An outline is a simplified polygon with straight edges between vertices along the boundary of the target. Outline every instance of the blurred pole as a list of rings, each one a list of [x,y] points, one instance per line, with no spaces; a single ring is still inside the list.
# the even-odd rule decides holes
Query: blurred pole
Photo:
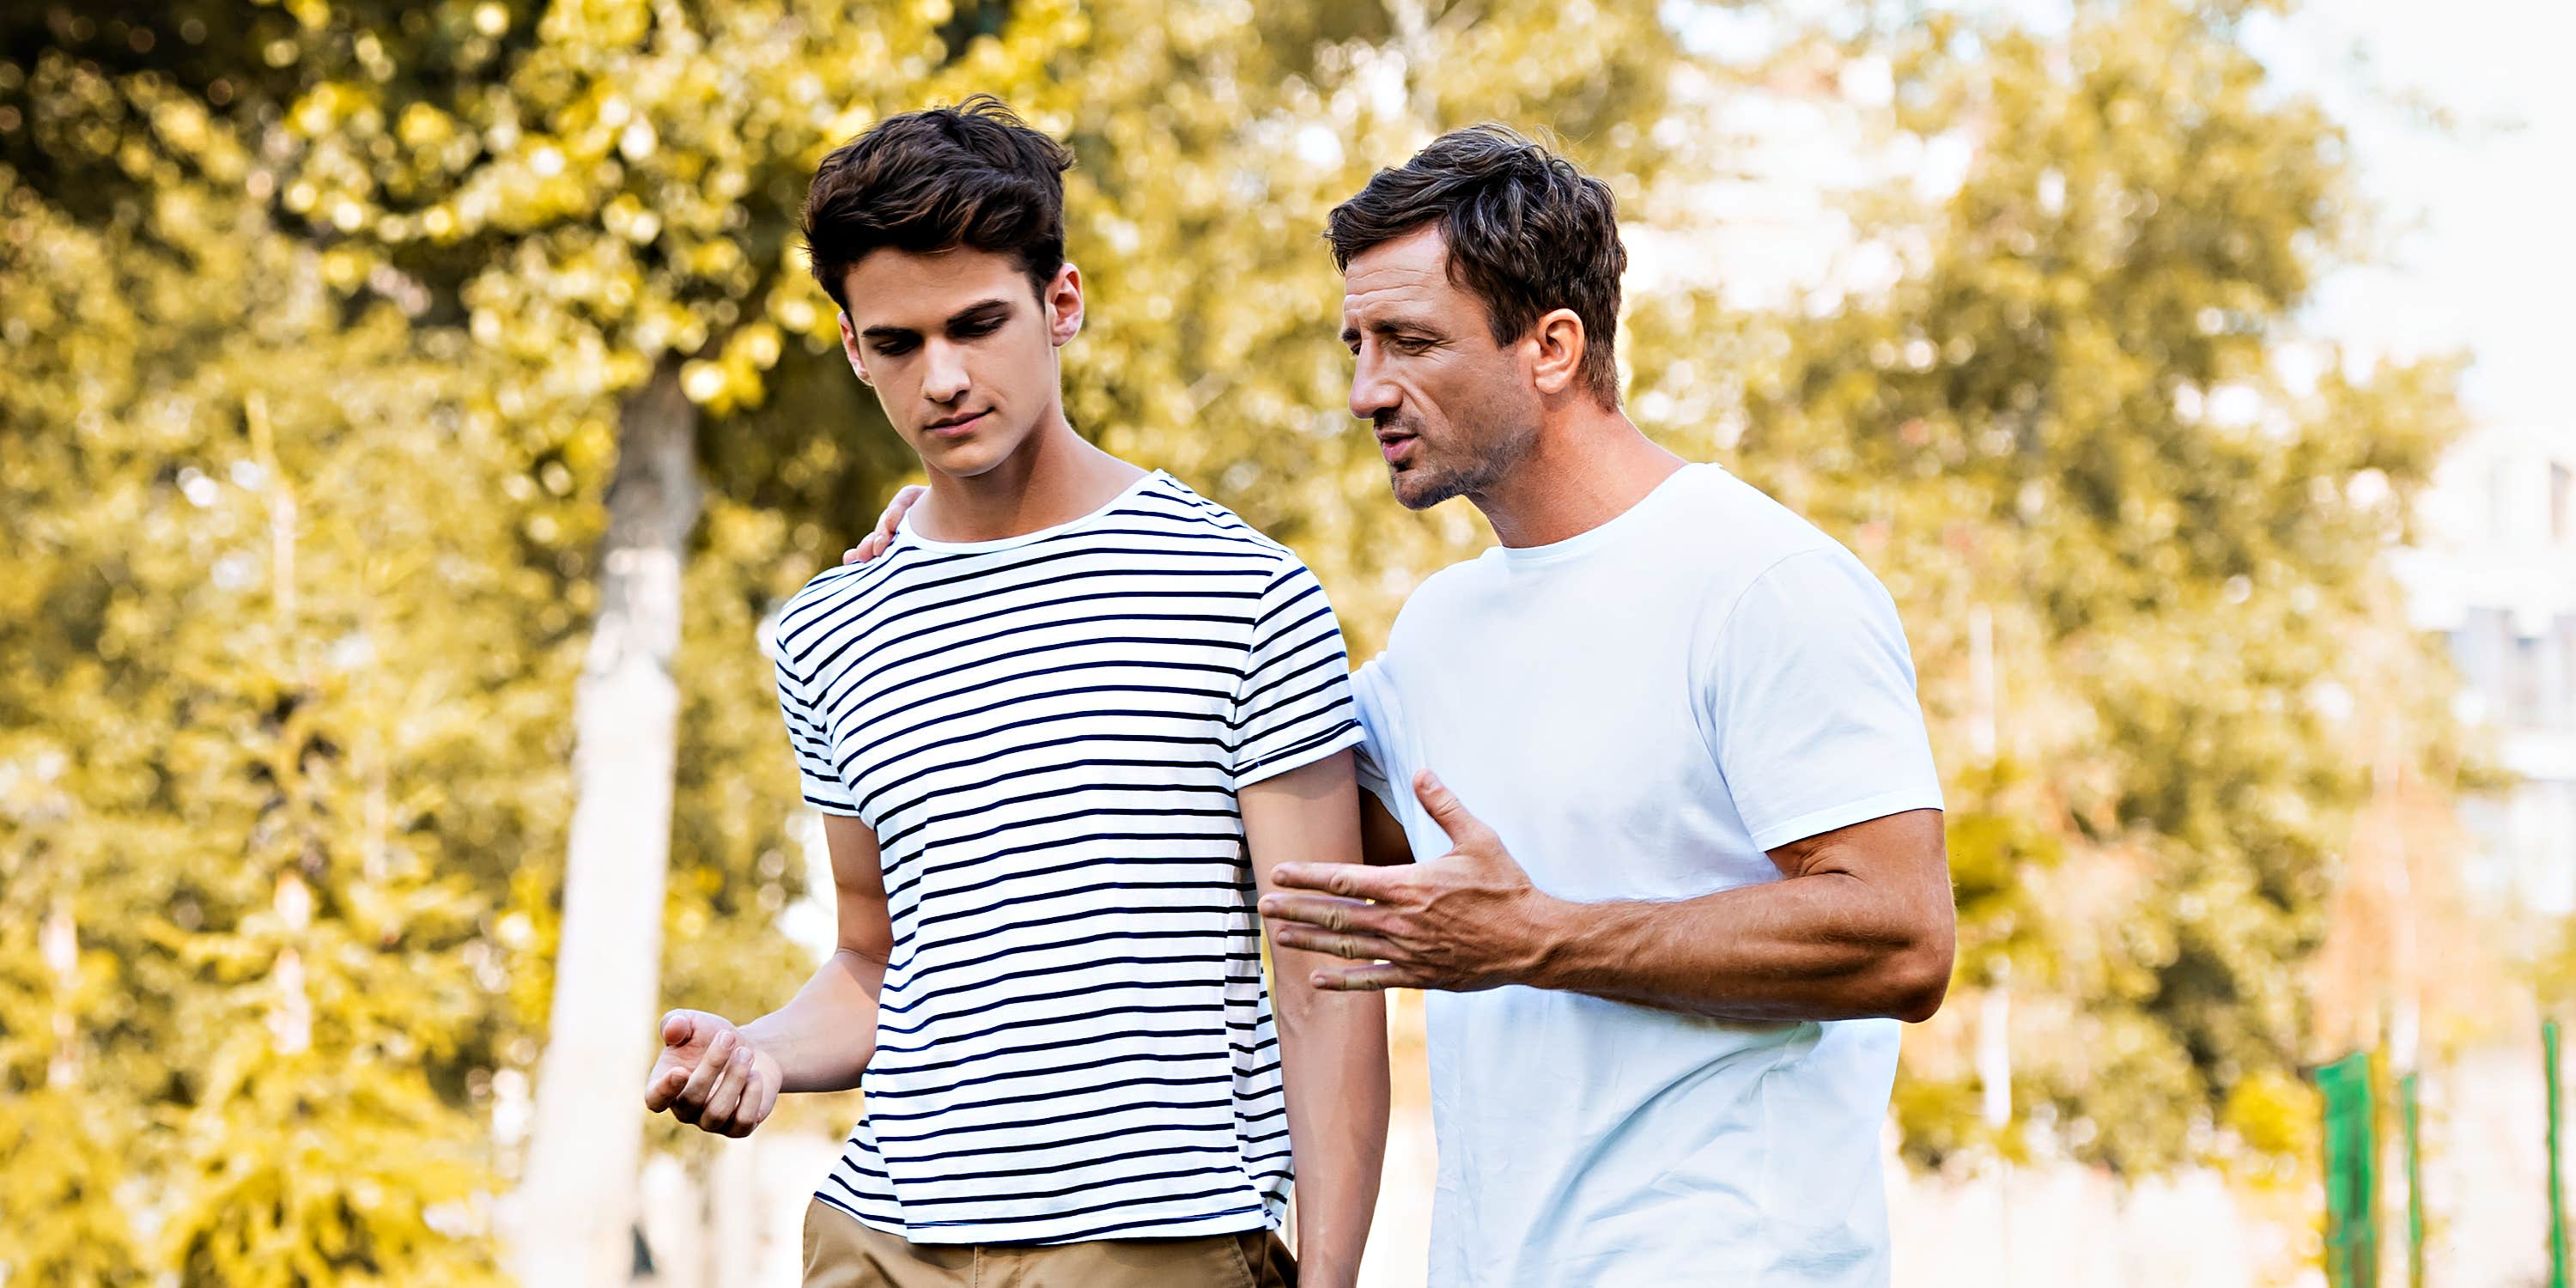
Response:
[[[2561,1130],[2562,1114],[2560,1081],[2559,1026],[2555,1020],[2545,1020],[2542,1027],[2547,1117],[2547,1157],[2550,1260],[2550,1288],[2569,1288],[2568,1251],[2561,1162]]]
[[[2403,1140],[2404,1163],[2407,1191],[2407,1271],[2409,1288],[2424,1288],[2424,1210],[2420,1148],[2418,1075],[2410,1071],[2398,1082]]]
[[[1981,1116],[1996,1143],[2000,1165],[1997,1189],[2001,1288],[2009,1288],[2013,1280],[2014,1237],[2011,1224],[2013,1163],[2003,1135],[2011,1120],[2011,1066],[2008,1028],[2010,1008],[2009,959],[1997,958],[1993,965],[1991,977],[1982,1001],[1977,1034],[1976,1065],[1981,1085]]]
[[[2011,1066],[2008,1028],[2010,1004],[2009,991],[2009,963],[1998,959],[1983,998],[1979,1024],[1976,1060],[1981,1087],[1981,1115],[1986,1126],[1999,1135],[2011,1120]]]
[[[1971,606],[1968,619],[1969,633],[1971,704],[1970,735],[1974,756],[1980,765],[1990,765],[1996,757],[1999,743],[1997,714],[1998,700],[1997,672],[1994,651],[1992,613],[1983,604]]]
[[[57,891],[39,933],[41,955],[55,978],[53,1026],[54,1048],[48,1060],[46,1085],[57,1090],[69,1089],[77,1083],[80,1071],[74,1003],[79,983],[79,953],[77,924],[68,897]]]
[[[2001,1288],[2012,1288],[2015,1240],[2011,1220],[2014,1165],[2004,1137],[2012,1112],[2009,1018],[2010,1012],[2009,959],[1996,958],[1982,1002],[1975,1058],[1981,1086],[1981,1116],[1996,1144],[1999,1160],[1997,1190]],[[1991,611],[1981,602],[1970,606],[1968,621],[1970,699],[1969,730],[1973,756],[1978,768],[1992,768],[1998,753],[1998,687]]]
[[[2319,1069],[2316,1079],[2324,1099],[2327,1224],[2325,1253],[2327,1280],[2335,1288],[2376,1288],[2379,1274],[2376,1169],[2370,1058],[2366,1053],[2355,1053]]]
[[[2392,959],[2388,979],[2390,1015],[2389,1059],[2392,1069],[2399,1073],[2396,1089],[2400,1119],[2403,1170],[2407,1193],[2406,1236],[2408,1288],[2423,1288],[2424,1205],[2420,1159],[2419,1089],[2421,1017],[2416,908],[2411,889],[2411,857],[2402,824],[2384,829],[2387,853],[2383,872],[2392,927]],[[2404,809],[2406,750],[2403,721],[2392,721],[2371,774],[2372,807],[2385,803],[2392,810]]]

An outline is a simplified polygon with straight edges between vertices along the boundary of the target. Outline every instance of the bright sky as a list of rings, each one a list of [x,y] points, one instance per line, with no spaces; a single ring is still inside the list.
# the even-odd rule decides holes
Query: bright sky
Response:
[[[2576,438],[2576,418],[2555,378],[2576,365],[2576,66],[2576,3],[2566,0],[2309,0],[2292,20],[2255,23],[2249,41],[2290,89],[2314,95],[2347,130],[2364,189],[2380,213],[2377,263],[2337,273],[2323,284],[2309,325],[2319,333],[2403,356],[2465,349],[2474,359],[2466,383],[2472,411],[2482,423]],[[1880,274],[1846,259],[1852,234],[1828,194],[1869,186],[1876,165],[1939,173],[1958,158],[1854,155],[1837,125],[1811,102],[1756,99],[1730,101],[1720,120],[1756,142],[1742,160],[1767,182],[1716,186],[1697,203],[1722,224],[1667,248],[1648,237],[1641,260],[1659,273],[1685,277],[1712,271],[1741,303],[1773,303],[1800,284],[1867,281]],[[1778,34],[1761,12],[1674,1],[1667,10],[1691,46],[1727,59],[1750,58]],[[1964,8],[2005,11],[2042,27],[2066,19],[2064,0],[1948,0]],[[1870,75],[1844,84],[1844,98],[1868,106]],[[1841,0],[1790,0],[1813,15],[1829,15]],[[2447,131],[2426,123],[2423,106],[2447,110],[2455,124]]]
[[[2257,50],[2290,82],[2313,92],[2347,128],[2364,184],[2383,214],[2384,265],[2339,273],[2322,290],[2312,323],[2319,331],[2406,354],[2465,348],[2475,359],[2466,384],[2473,411],[2484,421],[2576,436],[2576,413],[2556,379],[2576,364],[2576,126],[2576,72],[2566,60],[2576,45],[2576,7],[2556,0],[2330,0],[2255,33]],[[2455,129],[2429,129],[2402,101],[2407,95],[2450,111]]]

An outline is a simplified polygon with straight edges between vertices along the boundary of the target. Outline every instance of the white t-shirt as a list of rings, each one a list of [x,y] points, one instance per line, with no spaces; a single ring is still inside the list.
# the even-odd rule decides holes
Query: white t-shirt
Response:
[[[1780,877],[1764,851],[1817,833],[1942,802],[1902,629],[1888,593],[1850,552],[1795,514],[1715,465],[1690,465],[1613,521],[1552,546],[1494,549],[1430,578],[1403,609],[1384,653],[1358,673],[1365,783],[1391,806],[1421,860],[1449,849],[1409,786],[1417,769],[1430,768],[1499,836],[1541,889],[1575,901],[1682,899]],[[1668,1288],[1675,1284],[1883,1286],[1889,1274],[1880,1142],[1900,1036],[1893,1019],[1769,1024],[1712,1021],[1578,994],[1517,987],[1428,995],[1429,1061],[1439,1162],[1429,1281],[1440,1288]]]

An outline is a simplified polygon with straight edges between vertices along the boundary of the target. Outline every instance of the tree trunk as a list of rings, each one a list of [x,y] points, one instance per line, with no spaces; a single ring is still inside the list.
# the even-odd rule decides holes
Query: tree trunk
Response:
[[[714,1156],[706,1170],[707,1220],[705,1283],[712,1288],[722,1288],[747,1282],[766,1261],[761,1219],[765,1207],[759,1202],[758,1134],[736,1141],[716,1140]]]
[[[541,1062],[526,1168],[515,1200],[513,1269],[526,1286],[624,1285],[630,1276],[643,1117],[642,1084],[660,1042],[655,1027],[679,696],[672,665],[681,634],[681,588],[685,543],[703,504],[693,454],[698,411],[683,393],[676,363],[667,362],[621,409],[619,458],[606,500],[609,517],[602,548],[599,611],[575,703],[574,801],[547,1047]]]

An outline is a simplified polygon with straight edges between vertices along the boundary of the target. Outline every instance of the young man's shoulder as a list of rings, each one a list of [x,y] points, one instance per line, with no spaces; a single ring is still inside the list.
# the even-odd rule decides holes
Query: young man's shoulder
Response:
[[[1165,475],[1156,477],[1133,498],[1133,505],[1157,522],[1162,531],[1176,539],[1210,543],[1216,547],[1237,549],[1248,555],[1293,563],[1302,563],[1289,548],[1256,528],[1231,509],[1203,496],[1175,478]]]
[[[797,671],[819,637],[830,630],[834,622],[846,618],[848,607],[864,599],[870,587],[882,585],[894,571],[892,559],[882,558],[867,564],[840,564],[816,574],[788,598],[769,622],[766,642],[772,658]]]

